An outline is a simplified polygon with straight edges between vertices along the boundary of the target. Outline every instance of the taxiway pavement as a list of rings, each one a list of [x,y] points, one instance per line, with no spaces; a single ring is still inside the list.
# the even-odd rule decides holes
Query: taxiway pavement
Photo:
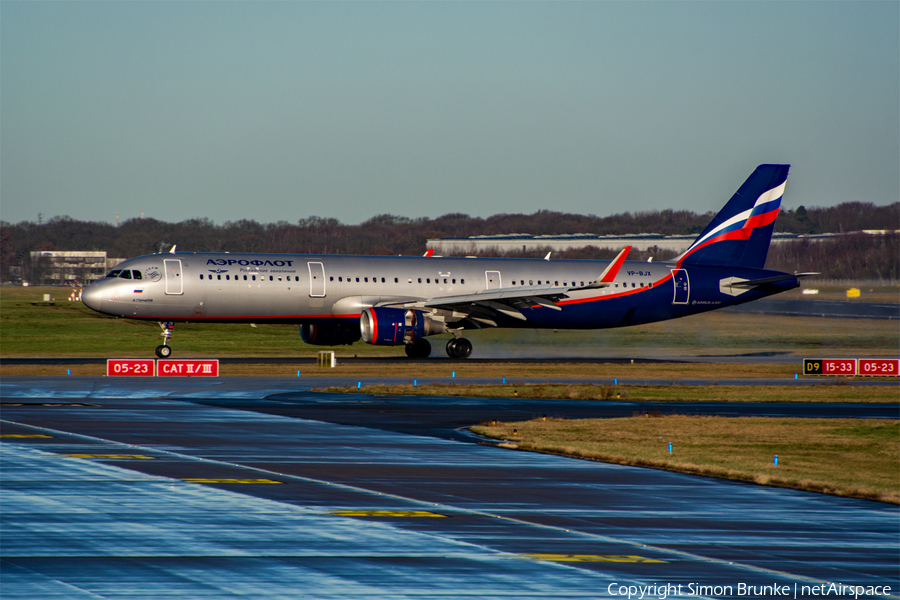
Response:
[[[3,598],[461,598],[580,598],[627,597],[628,585],[659,598],[664,586],[669,597],[775,597],[774,588],[811,599],[813,585],[890,586],[887,597],[900,597],[900,506],[494,448],[459,430],[455,423],[481,421],[485,413],[567,412],[575,405],[543,400],[539,408],[522,399],[419,398],[414,405],[404,398],[318,394],[298,390],[297,380],[250,378],[221,380],[119,381],[108,378],[3,379],[0,424],[0,586]]]

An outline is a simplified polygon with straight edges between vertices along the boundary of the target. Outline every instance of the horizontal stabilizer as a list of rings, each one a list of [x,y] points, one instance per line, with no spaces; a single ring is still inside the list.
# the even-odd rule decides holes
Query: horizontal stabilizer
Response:
[[[752,280],[738,281],[731,283],[731,287],[741,287],[752,288],[760,285],[793,279],[797,278],[818,275],[821,273],[809,272],[811,273],[800,273],[791,275],[785,274],[785,275]]]
[[[726,278],[719,281],[719,292],[732,296],[738,296],[752,289],[768,284],[795,279],[808,276],[819,275],[819,273],[800,273],[796,274],[784,274],[776,276],[764,278],[749,280],[733,277]]]

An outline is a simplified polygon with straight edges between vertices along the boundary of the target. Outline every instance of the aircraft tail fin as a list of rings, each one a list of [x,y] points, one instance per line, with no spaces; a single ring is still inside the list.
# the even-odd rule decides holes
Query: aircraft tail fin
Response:
[[[790,165],[765,164],[758,167],[686,251],[674,260],[680,265],[709,265],[760,268],[764,267],[774,225],[782,199]]]

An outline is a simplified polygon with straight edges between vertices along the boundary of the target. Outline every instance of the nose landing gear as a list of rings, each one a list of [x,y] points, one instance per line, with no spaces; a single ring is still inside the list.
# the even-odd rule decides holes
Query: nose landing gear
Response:
[[[168,344],[169,338],[173,335],[174,322],[158,322],[162,330],[162,335],[164,338],[163,344],[156,347],[155,352],[158,358],[167,358],[172,354],[172,349]]]

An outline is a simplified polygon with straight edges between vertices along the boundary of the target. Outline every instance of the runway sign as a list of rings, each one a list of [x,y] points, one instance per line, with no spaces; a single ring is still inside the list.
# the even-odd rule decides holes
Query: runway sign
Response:
[[[112,376],[121,377],[128,376],[130,377],[155,376],[155,360],[151,359],[107,359],[107,376]]]
[[[858,374],[862,376],[896,376],[900,375],[900,359],[858,359]]]
[[[840,359],[826,358],[822,359],[812,358],[803,359],[803,375],[810,375],[841,376],[854,376],[857,372],[857,359]]]
[[[161,377],[217,377],[219,370],[219,362],[217,359],[209,360],[193,360],[173,359],[161,360],[157,361],[158,365],[157,374]]]

